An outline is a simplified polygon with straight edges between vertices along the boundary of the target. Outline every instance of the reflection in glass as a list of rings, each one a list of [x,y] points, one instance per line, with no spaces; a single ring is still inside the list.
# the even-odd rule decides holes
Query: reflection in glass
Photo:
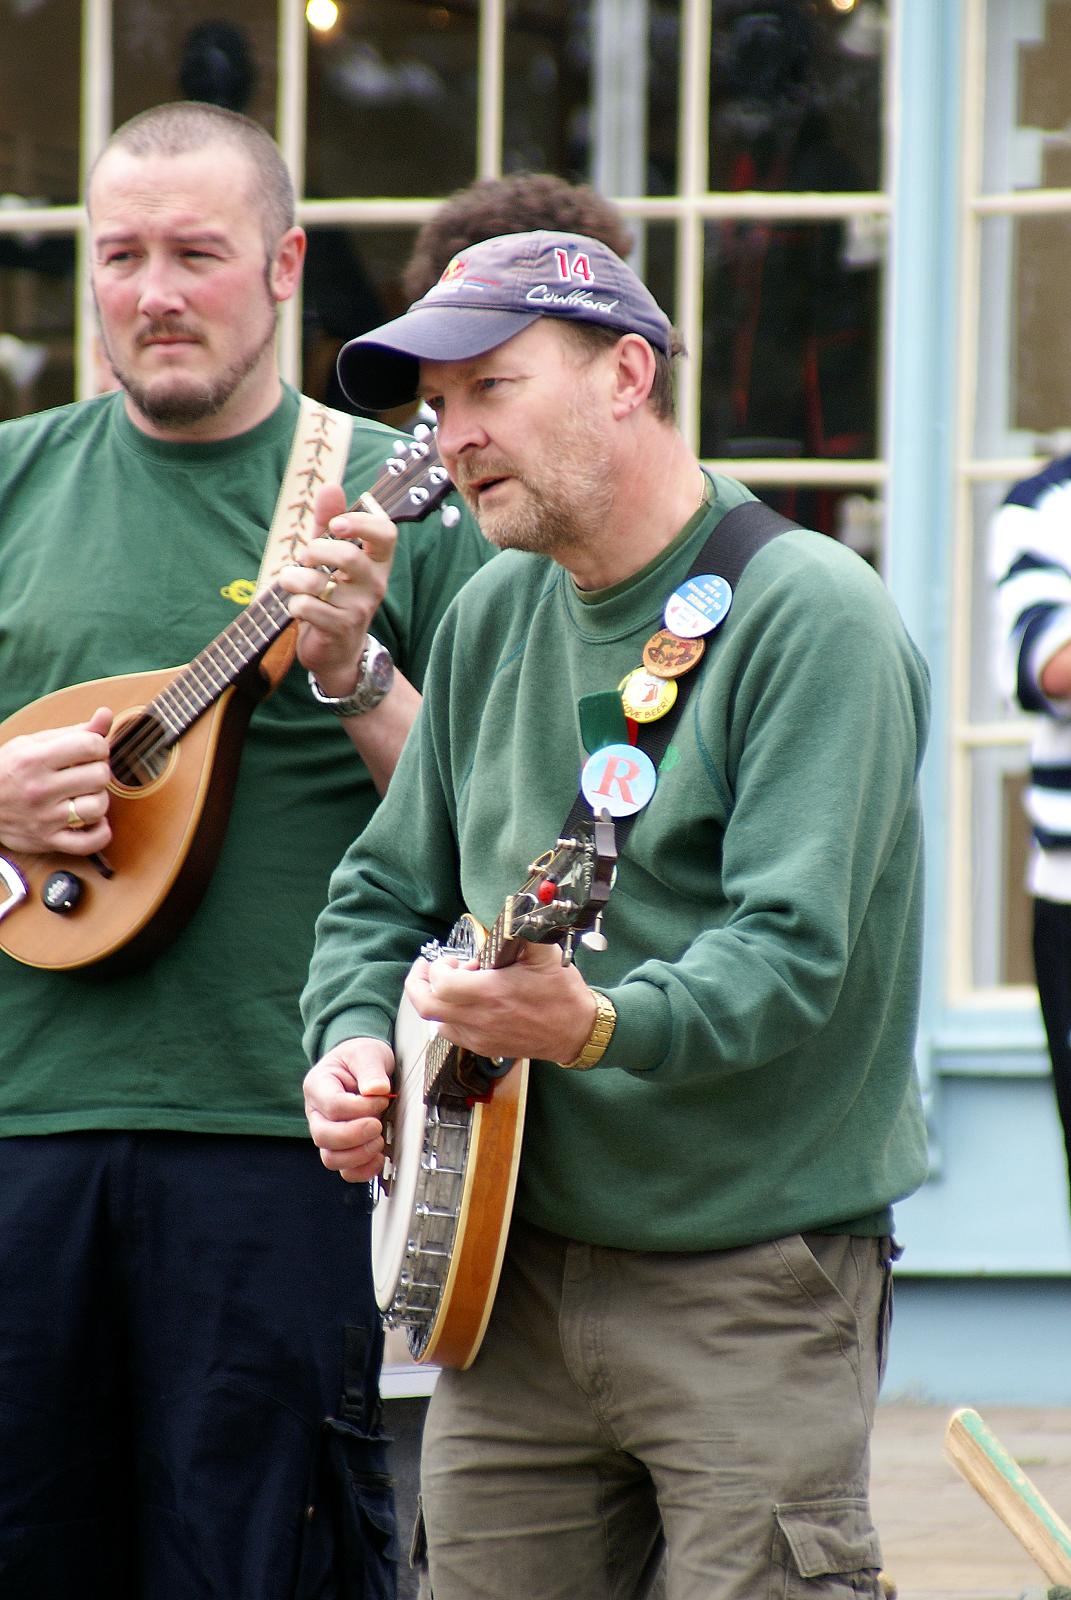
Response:
[[[507,6],[503,159],[504,171],[543,170],[577,181],[592,182],[606,195],[673,194],[677,187],[677,130],[679,103],[680,0],[516,0]]]
[[[1027,770],[1027,753],[1024,746],[976,749],[971,756],[972,823],[971,852],[971,979],[975,987],[1033,983],[1031,948],[1032,905],[1024,883],[1031,836],[1021,801]]]
[[[986,16],[987,77],[984,128],[983,185],[987,193],[1071,185],[1071,148],[1067,136],[1068,111],[1067,86],[1071,76],[1071,0],[1040,0],[1036,5],[1014,5],[1005,0],[989,0]]]
[[[704,456],[743,457],[869,458],[875,454],[877,427],[877,367],[880,276],[880,234],[848,220],[812,221],[713,220],[705,229],[701,451]]]
[[[81,18],[79,0],[41,0],[41,4],[5,7],[0,55],[0,225],[5,212],[30,206],[71,205],[79,199],[80,32]],[[75,247],[72,235],[0,231],[0,420],[69,401],[74,395],[73,348]]]
[[[139,112],[157,104],[180,99],[204,100],[248,115],[274,132],[277,61],[276,36],[277,22],[275,0],[247,0],[225,7],[199,0],[189,0],[180,8],[168,8],[165,15],[149,0],[113,0],[113,120],[116,127]],[[228,21],[219,21],[220,11],[227,11]]]
[[[339,26],[327,34],[309,33],[306,194],[312,198],[443,195],[471,181],[476,170],[478,12],[476,6],[456,7],[419,0],[361,0],[361,5],[342,8]]]
[[[882,81],[887,32],[887,7],[878,0],[863,0],[849,12],[803,4],[773,4],[744,0],[713,0],[711,44],[710,186],[713,190],[829,191],[876,190],[882,184]]]

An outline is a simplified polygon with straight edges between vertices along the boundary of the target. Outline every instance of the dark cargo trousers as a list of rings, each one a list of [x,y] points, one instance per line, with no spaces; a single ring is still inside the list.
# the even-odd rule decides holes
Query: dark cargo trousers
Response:
[[[310,1142],[290,1139],[103,1132],[0,1140],[0,1595],[10,1600],[390,1600],[396,1591],[393,1506],[379,1421],[378,1376],[381,1337],[370,1282],[368,1191],[326,1172]]]

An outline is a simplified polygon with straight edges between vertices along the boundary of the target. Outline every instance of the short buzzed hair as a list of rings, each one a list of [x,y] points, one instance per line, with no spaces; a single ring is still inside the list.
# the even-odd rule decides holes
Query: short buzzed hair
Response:
[[[261,125],[237,112],[205,102],[180,101],[158,105],[140,113],[115,130],[92,166],[87,192],[91,190],[92,178],[103,159],[113,150],[123,150],[138,158],[152,155],[177,156],[203,149],[224,141],[246,154],[254,173],[253,194],[261,214],[264,236],[270,252],[295,221],[295,203],[292,179],[276,143]]]

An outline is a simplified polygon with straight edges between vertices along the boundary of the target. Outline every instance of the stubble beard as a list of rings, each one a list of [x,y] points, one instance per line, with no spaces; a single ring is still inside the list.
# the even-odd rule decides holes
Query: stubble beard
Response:
[[[504,459],[469,464],[469,476],[507,475],[522,492],[510,491],[515,504],[508,507],[484,506],[464,484],[459,485],[485,538],[499,549],[513,549],[554,558],[568,566],[568,557],[588,548],[608,519],[614,504],[613,480],[601,437],[574,415],[566,425],[569,448],[560,455],[556,467],[539,482]]]

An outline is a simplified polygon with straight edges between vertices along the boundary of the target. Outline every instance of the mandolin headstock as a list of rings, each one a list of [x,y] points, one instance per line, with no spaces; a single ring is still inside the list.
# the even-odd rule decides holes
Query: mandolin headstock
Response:
[[[411,440],[397,439],[392,454],[369,492],[394,522],[418,521],[427,516],[455,488],[439,456],[434,430],[419,423]],[[445,527],[455,526],[461,518],[457,507],[446,507],[441,518]]]

